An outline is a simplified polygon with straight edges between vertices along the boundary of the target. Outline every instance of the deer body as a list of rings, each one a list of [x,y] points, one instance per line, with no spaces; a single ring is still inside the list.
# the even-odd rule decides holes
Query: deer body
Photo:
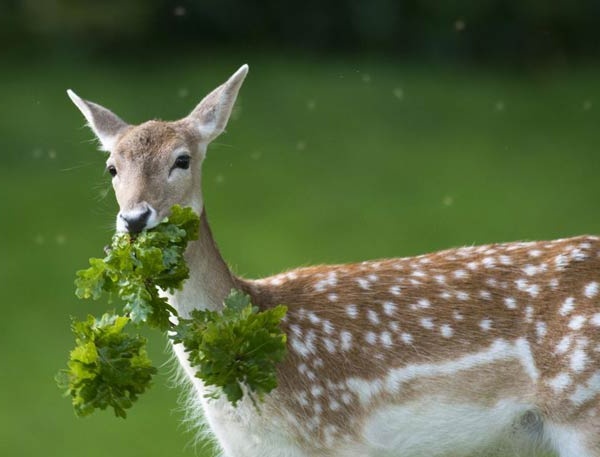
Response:
[[[107,164],[120,208],[116,228],[133,231],[156,225],[175,203],[193,207],[202,217],[200,236],[185,252],[191,274],[183,289],[170,297],[171,304],[185,317],[195,307],[219,309],[229,290],[236,287],[250,295],[254,304],[264,309],[285,303],[289,311],[282,325],[288,337],[288,356],[278,369],[278,388],[266,397],[258,412],[247,399],[234,408],[225,399],[209,400],[182,348],[175,345],[174,352],[193,385],[199,406],[226,457],[468,456],[495,453],[507,455],[541,455],[549,449],[562,457],[600,457],[600,337],[600,238],[588,236],[547,242],[512,243],[454,249],[410,258],[388,259],[357,264],[309,267],[254,281],[235,277],[222,258],[213,239],[203,205],[199,176],[208,143],[223,131],[248,67],[243,67],[224,84],[208,95],[188,117],[175,122],[152,121],[133,128],[105,109],[69,93],[110,155]]]

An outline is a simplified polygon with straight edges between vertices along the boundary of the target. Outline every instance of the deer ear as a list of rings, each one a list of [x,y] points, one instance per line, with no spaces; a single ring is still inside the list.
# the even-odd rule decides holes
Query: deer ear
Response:
[[[248,72],[248,65],[243,65],[223,84],[214,90],[204,98],[188,116],[186,120],[190,122],[198,132],[203,140],[209,142],[213,140],[223,132],[226,126],[230,116],[240,88]]]
[[[88,124],[100,142],[102,151],[111,151],[114,146],[119,135],[129,125],[109,110],[97,104],[82,99],[71,90],[69,89],[67,93],[73,102],[78,108],[87,120]]]

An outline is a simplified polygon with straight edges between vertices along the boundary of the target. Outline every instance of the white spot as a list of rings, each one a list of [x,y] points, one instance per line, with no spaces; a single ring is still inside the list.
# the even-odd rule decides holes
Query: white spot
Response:
[[[370,309],[367,312],[367,316],[370,322],[376,325],[380,323],[380,320],[378,315],[374,310]]]
[[[585,260],[588,256],[586,253],[579,249],[576,248],[571,251],[571,258],[575,260],[576,261],[581,261]]]
[[[560,308],[559,311],[560,315],[565,316],[569,314],[575,307],[575,302],[573,297],[568,297],[563,303]]]
[[[317,324],[322,320],[313,312],[309,312],[307,317],[313,324]]]
[[[439,294],[440,298],[441,298],[445,300],[448,300],[453,297],[452,296],[448,291],[445,291]]]
[[[357,278],[356,281],[360,287],[361,288],[364,290],[369,290],[370,288],[370,284],[368,280],[363,278]]]
[[[270,284],[273,285],[281,285],[283,282],[283,278],[282,278],[278,276],[269,281]]]
[[[504,255],[500,255],[499,258],[500,263],[504,265],[510,265],[512,264],[512,260],[510,256]]]
[[[352,334],[348,331],[344,330],[340,333],[341,347],[342,351],[347,351],[351,349],[352,345]]]
[[[327,288],[336,286],[337,284],[337,276],[336,272],[332,271],[330,272],[329,272],[326,278],[317,282],[314,286],[315,290],[318,292],[322,292],[326,290]]]
[[[434,326],[432,318],[427,317],[425,318],[421,318],[420,321],[421,326],[425,328],[430,330],[434,328]]]
[[[334,399],[330,399],[329,404],[329,409],[333,411],[337,411],[340,407],[341,405]]]
[[[454,277],[457,279],[462,279],[466,277],[467,277],[467,273],[465,270],[459,269],[454,272]]]
[[[368,280],[372,282],[375,282],[379,280],[377,279],[379,279],[377,275],[373,274],[372,274],[368,276]]]
[[[422,309],[426,309],[430,307],[431,305],[428,299],[419,299],[417,303],[418,308]]]
[[[559,284],[559,283],[558,279],[554,278],[550,280],[549,284],[550,286],[553,290],[557,288]]]
[[[505,306],[509,309],[516,309],[517,306],[516,301],[513,297],[505,297],[504,300]]]
[[[453,311],[453,318],[458,321],[462,321],[464,318],[462,314],[458,311],[454,310],[456,311]]]
[[[591,324],[597,327],[600,327],[600,313],[595,313],[590,320]]]
[[[418,277],[421,278],[425,277],[426,275],[423,271],[419,270],[415,270],[412,272],[412,276]]]
[[[480,321],[479,326],[483,331],[488,331],[490,330],[492,326],[492,322],[491,320],[486,318]]]
[[[539,294],[539,289],[540,291],[539,285],[535,284],[531,284],[526,290],[527,293],[529,293],[529,295],[533,297],[537,297]]]
[[[583,326],[586,320],[586,317],[580,315],[576,315],[571,319],[568,325],[572,330],[580,330]]]
[[[466,264],[467,268],[471,270],[476,270],[478,267],[478,263],[474,261],[472,261]]]
[[[411,334],[404,332],[401,335],[401,337],[402,341],[406,344],[411,344],[413,340],[413,338]]]
[[[490,300],[491,298],[491,294],[489,291],[485,290],[481,290],[479,293],[479,295],[482,299],[486,300]]]
[[[438,274],[439,275],[435,275],[434,278],[437,283],[441,285],[444,285],[446,282],[446,278],[444,275]]]
[[[317,385],[313,385],[311,388],[311,395],[316,398],[322,395],[323,393],[323,391],[321,387]]]
[[[351,304],[346,307],[346,312],[349,317],[353,319],[355,319],[358,315],[358,311],[356,305],[352,304]]]
[[[391,347],[393,343],[392,340],[390,332],[386,331],[385,331],[380,334],[380,339],[382,343],[385,347]]]
[[[492,287],[495,287],[497,284],[497,280],[494,278],[487,278],[486,280],[486,284]]]
[[[487,268],[493,268],[496,264],[496,262],[494,258],[490,257],[485,257],[482,261],[483,265]]]
[[[567,336],[563,337],[556,346],[555,349],[555,353],[560,355],[566,353],[571,345],[571,340],[572,342],[571,336],[567,335]]]
[[[463,291],[459,291],[455,293],[458,300],[465,301],[469,299],[469,294]]]
[[[528,276],[532,276],[538,273],[538,269],[536,266],[532,265],[526,265],[523,269],[523,270]]]
[[[391,294],[395,296],[399,296],[401,292],[401,290],[400,286],[396,285],[395,285],[391,287],[390,288],[389,290]]]
[[[297,398],[299,403],[303,406],[308,406],[309,404],[307,394],[306,392],[302,392]]]
[[[316,353],[313,341],[308,339],[304,341],[292,336],[291,341],[291,345],[295,352],[297,352],[300,356],[305,357],[311,354],[315,354]]]
[[[597,282],[592,282],[588,284],[585,287],[584,293],[587,298],[591,298],[595,297],[598,293],[598,286],[599,286]]]
[[[323,330],[325,333],[330,335],[334,331],[334,327],[333,326],[329,320],[324,320],[322,324]]]
[[[445,324],[441,325],[440,329],[442,336],[446,338],[450,338],[453,336],[454,332],[452,327],[448,324]]]
[[[586,352],[580,348],[576,348],[578,349],[574,350],[570,357],[570,366],[572,370],[576,372],[580,372],[584,370],[587,363],[588,359]]]
[[[291,324],[289,328],[290,328],[291,332],[295,334],[297,337],[301,336],[302,332],[302,331],[299,325],[295,324]]]
[[[341,399],[344,404],[349,405],[353,403],[353,398],[351,394],[347,392],[345,392],[341,395]]]
[[[395,313],[397,309],[397,305],[395,303],[387,301],[389,302],[383,302],[383,311],[385,315],[391,316]]]
[[[390,329],[396,332],[399,330],[399,326],[398,322],[394,321],[391,321],[389,325]]]
[[[328,300],[332,302],[335,302],[339,299],[338,294],[334,293],[331,293],[327,295],[328,299]]]
[[[562,391],[566,388],[571,384],[571,378],[569,374],[564,372],[560,372],[557,376],[553,378],[548,381],[548,385],[553,389],[556,394]]]
[[[290,280],[294,280],[298,278],[298,275],[294,272],[293,271],[285,274],[285,277]]]
[[[365,341],[370,344],[375,344],[377,340],[377,337],[375,333],[371,331],[370,331],[365,334]]]
[[[532,321],[534,310],[532,306],[530,305],[526,307],[525,312],[525,320],[527,323],[531,323]]]
[[[538,341],[538,342],[542,340],[545,336],[547,332],[547,327],[545,323],[541,321],[537,321],[539,322],[536,322],[536,333]]]
[[[320,415],[322,412],[322,406],[320,403],[316,402],[315,401],[313,408],[314,411],[316,415]],[[317,422],[319,422],[318,420]]]
[[[539,293],[539,286],[536,284],[532,284],[530,285],[527,280],[521,278],[515,281],[515,282],[519,290],[524,291],[528,293],[533,297],[536,297]]]
[[[568,266],[569,262],[568,257],[562,254],[560,254],[555,257],[555,265],[558,270],[561,270]]]
[[[536,249],[537,250],[531,250],[527,253],[532,257],[539,257],[542,253],[541,251]]]

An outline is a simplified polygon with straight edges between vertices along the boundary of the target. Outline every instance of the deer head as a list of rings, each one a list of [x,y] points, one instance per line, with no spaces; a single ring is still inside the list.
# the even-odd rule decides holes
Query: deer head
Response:
[[[112,184],[119,207],[116,224],[117,231],[138,232],[146,228],[152,228],[168,215],[169,209],[174,205],[191,206],[199,215],[203,210],[203,201],[201,191],[201,166],[206,154],[207,145],[224,131],[240,88],[248,71],[248,65],[243,65],[223,84],[207,95],[188,116],[180,120],[171,122],[153,120],[134,126],[128,124],[109,110],[97,104],[82,99],[70,90],[66,92],[82,113],[98,139],[102,150],[110,152],[105,166],[112,179]]]

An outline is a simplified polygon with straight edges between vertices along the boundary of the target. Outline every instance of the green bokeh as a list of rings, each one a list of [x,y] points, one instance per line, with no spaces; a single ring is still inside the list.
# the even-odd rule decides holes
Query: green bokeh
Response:
[[[53,375],[65,364],[70,346],[69,315],[99,314],[104,305],[78,301],[73,294],[74,271],[87,265],[87,257],[98,256],[110,237],[116,211],[103,161],[81,116],[64,93],[70,87],[83,97],[105,105],[133,124],[156,116],[171,120],[187,114],[199,99],[247,60],[251,68],[228,131],[210,147],[204,171],[204,197],[215,237],[232,268],[241,275],[259,277],[297,266],[409,255],[450,247],[508,240],[545,239],[600,231],[600,69],[590,68],[523,74],[432,66],[414,66],[382,59],[313,60],[260,55],[231,56],[226,59],[207,55],[143,63],[79,63],[64,61],[10,64],[4,61],[0,81],[0,146],[4,155],[0,171],[0,199],[2,210],[0,285],[4,297],[0,325],[0,351],[4,362],[0,382],[0,456],[178,456],[211,455],[192,445],[193,434],[186,433],[177,404],[178,390],[168,388],[172,364],[167,363],[166,339],[150,333],[152,358],[161,368],[153,389],[138,402],[125,422],[103,412],[78,420],[54,384]]]

